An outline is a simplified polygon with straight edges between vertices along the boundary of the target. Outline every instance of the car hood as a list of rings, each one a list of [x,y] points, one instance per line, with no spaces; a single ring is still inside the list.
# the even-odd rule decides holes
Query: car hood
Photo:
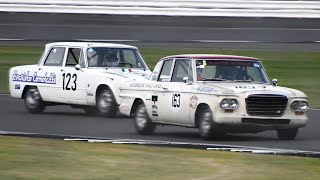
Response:
[[[209,89],[212,88],[212,92],[218,92],[222,94],[236,95],[241,93],[250,94],[278,94],[297,97],[306,98],[306,95],[302,92],[298,90],[279,86],[275,86],[268,84],[263,84],[243,83],[207,83],[203,84],[199,84],[198,89],[205,89],[206,85]]]

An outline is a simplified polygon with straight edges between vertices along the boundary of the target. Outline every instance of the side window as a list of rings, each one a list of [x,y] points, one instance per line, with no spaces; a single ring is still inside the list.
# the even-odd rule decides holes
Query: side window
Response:
[[[164,61],[163,65],[158,81],[167,82],[171,81],[170,80],[171,67],[172,67],[173,60],[168,60]]]
[[[189,60],[176,60],[175,66],[173,71],[172,80],[170,81],[175,82],[183,82],[183,78],[186,77],[191,81],[193,80],[192,72],[192,68],[191,61]]]
[[[74,66],[78,64],[79,62],[80,55],[81,49],[79,48],[69,48],[67,56],[66,66]]]
[[[55,47],[51,49],[44,63],[44,66],[62,66],[65,50],[65,48],[63,47]]]

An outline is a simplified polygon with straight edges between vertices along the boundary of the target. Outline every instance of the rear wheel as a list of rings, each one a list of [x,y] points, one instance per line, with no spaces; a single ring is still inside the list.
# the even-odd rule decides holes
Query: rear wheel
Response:
[[[36,87],[32,87],[28,89],[27,90],[24,98],[25,106],[28,112],[35,114],[36,114],[40,113],[44,111],[46,106],[45,106],[40,94],[40,93]]]
[[[219,138],[223,136],[224,135],[223,131],[218,129],[218,126],[214,123],[213,118],[212,112],[210,108],[205,106],[199,116],[199,130],[201,138],[205,140],[210,140],[214,138]]]
[[[100,92],[97,99],[96,106],[97,112],[101,115],[105,116],[106,117],[111,117],[115,116],[116,112],[116,102],[114,97],[111,91],[107,89],[105,89],[101,91]]]
[[[297,128],[293,128],[289,129],[281,129],[277,130],[277,134],[279,139],[282,140],[294,140],[297,135],[299,129]]]
[[[153,134],[156,127],[156,126],[151,120],[148,115],[147,110],[143,102],[141,102],[137,105],[136,105],[134,113],[134,122],[135,128],[138,133],[142,135],[151,135]]]

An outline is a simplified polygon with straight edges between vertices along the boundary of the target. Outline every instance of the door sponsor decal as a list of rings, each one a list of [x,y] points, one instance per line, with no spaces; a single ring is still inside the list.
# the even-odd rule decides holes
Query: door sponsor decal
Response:
[[[158,96],[154,95],[152,95],[151,100],[153,101],[152,108],[152,116],[158,116],[157,109],[158,111],[158,108],[156,104],[156,103],[158,100]]]
[[[28,71],[26,72],[18,73],[16,69],[13,73],[12,77],[12,81],[23,82],[41,83],[48,84],[56,84],[56,74],[51,72],[45,72],[43,75],[39,75],[38,72],[34,72],[33,74]]]
[[[72,74],[69,73],[64,73],[62,74],[63,78],[63,90],[71,90],[75,91],[77,87],[76,80],[77,82],[77,74],[70,75]]]
[[[196,109],[197,105],[198,97],[194,95],[190,98],[190,106],[192,109]]]

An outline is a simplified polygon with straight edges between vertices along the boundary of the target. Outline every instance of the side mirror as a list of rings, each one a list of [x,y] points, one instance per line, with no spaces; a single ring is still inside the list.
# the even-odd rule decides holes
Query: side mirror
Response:
[[[278,80],[277,79],[273,79],[272,82],[273,86],[277,86],[278,82]]]
[[[77,70],[81,70],[81,68],[80,64],[76,64],[78,65],[75,65],[75,69]]]
[[[187,84],[188,85],[192,84],[192,82],[188,80],[190,79],[187,77],[183,77],[183,82]]]

